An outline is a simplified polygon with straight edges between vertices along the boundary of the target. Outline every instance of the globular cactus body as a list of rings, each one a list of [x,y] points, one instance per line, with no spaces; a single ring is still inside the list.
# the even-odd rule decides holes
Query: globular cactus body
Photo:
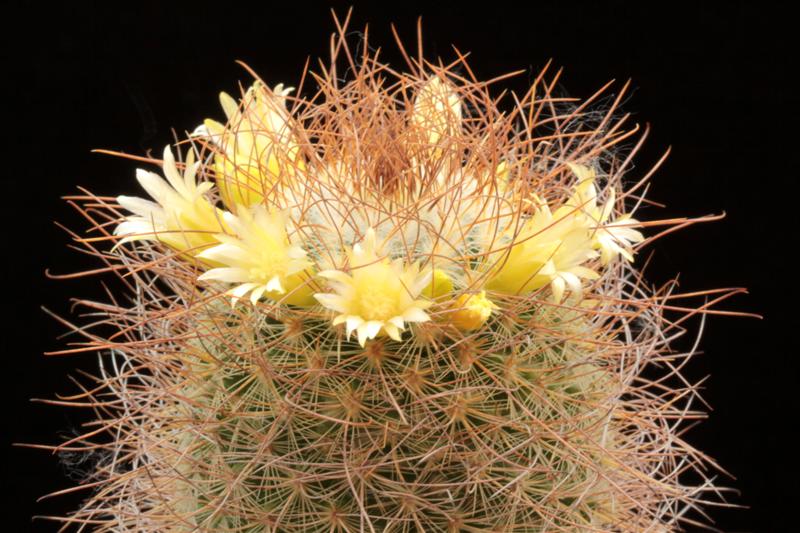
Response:
[[[353,76],[339,81],[335,66],[314,75],[315,96],[292,98],[290,90],[257,82],[238,99],[222,95],[227,123],[206,120],[191,136],[184,163],[164,151],[164,177],[140,170],[139,180],[153,200],[85,198],[86,213],[117,246],[110,252],[97,251],[130,288],[130,303],[95,305],[119,331],[108,340],[91,336],[88,348],[105,352],[100,384],[88,388],[109,438],[96,445],[97,431],[73,441],[109,451],[95,473],[95,493],[67,522],[101,531],[218,532],[409,531],[663,531],[677,529],[686,509],[701,499],[711,483],[687,484],[682,476],[688,469],[700,472],[702,457],[678,437],[680,421],[692,417],[693,386],[643,378],[655,362],[671,376],[685,356],[668,349],[679,326],[662,315],[670,292],[655,292],[643,283],[631,264],[645,224],[630,216],[636,194],[621,181],[631,159],[614,150],[633,134],[614,113],[585,115],[588,104],[570,104],[554,96],[544,71],[531,90],[502,113],[489,85],[458,75],[462,62],[443,68],[409,59],[410,73],[398,73],[367,54],[354,62],[343,39],[334,49],[348,50]]]

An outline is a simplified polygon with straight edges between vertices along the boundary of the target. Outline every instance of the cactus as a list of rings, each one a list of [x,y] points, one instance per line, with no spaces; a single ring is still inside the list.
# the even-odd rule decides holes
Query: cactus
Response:
[[[449,66],[408,57],[408,72],[396,71],[367,50],[355,57],[342,32],[335,36],[329,65],[303,77],[316,83],[309,98],[257,80],[237,98],[221,94],[225,122],[207,119],[184,142],[163,151],[162,174],[140,169],[137,179],[151,198],[83,196],[74,203],[93,225],[89,237],[74,237],[118,275],[123,287],[110,304],[85,302],[115,333],[103,337],[90,328],[80,328],[87,344],[71,350],[100,352],[100,374],[74,402],[94,407],[98,422],[62,447],[105,452],[86,484],[93,491],[80,509],[62,521],[78,530],[185,532],[406,532],[672,531],[694,522],[692,511],[714,494],[711,462],[681,438],[685,422],[702,415],[692,409],[697,390],[678,374],[689,355],[671,349],[686,316],[711,311],[678,304],[674,283],[657,289],[645,283],[633,264],[650,226],[687,224],[687,220],[641,222],[632,215],[642,202],[642,181],[626,188],[625,178],[637,147],[622,149],[637,133],[612,106],[600,114],[592,107],[599,94],[581,103],[553,93],[555,77],[543,70],[526,95],[499,101],[493,85],[473,79],[463,57]]]

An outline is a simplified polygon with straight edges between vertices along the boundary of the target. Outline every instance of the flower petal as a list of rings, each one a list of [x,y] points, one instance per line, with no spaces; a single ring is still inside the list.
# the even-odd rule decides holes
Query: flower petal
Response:
[[[429,315],[422,310],[417,307],[411,307],[403,313],[402,317],[405,321],[412,322],[422,322],[429,321],[430,319]]]
[[[348,315],[346,319],[346,334],[348,339],[354,330],[358,329],[363,325],[365,321],[360,317],[352,315]]]
[[[386,323],[382,325],[384,330],[390,338],[396,341],[401,341],[401,333],[399,328],[395,324],[391,323]]]
[[[215,268],[208,271],[198,277],[198,281],[216,280],[231,283],[240,283],[249,281],[249,276],[248,272],[241,268],[221,267],[219,268]]]
[[[317,293],[313,295],[320,304],[327,308],[340,313],[346,313],[347,308],[343,299],[339,295],[326,293]]]
[[[244,283],[230,290],[226,294],[232,297],[232,301],[231,305],[235,306],[239,299],[245,295],[249,291],[258,286],[256,283]]]

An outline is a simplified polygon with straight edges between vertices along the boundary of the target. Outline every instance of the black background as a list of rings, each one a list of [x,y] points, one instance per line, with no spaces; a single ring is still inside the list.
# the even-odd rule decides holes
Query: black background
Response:
[[[388,23],[394,21],[409,47],[414,47],[416,17],[422,14],[427,57],[454,58],[450,43],[472,53],[471,64],[479,78],[486,79],[519,68],[538,70],[550,59],[566,69],[561,84],[570,95],[585,98],[610,79],[632,80],[634,90],[623,105],[640,124],[652,124],[652,134],[640,155],[634,176],[649,168],[669,145],[673,152],[654,180],[650,197],[668,206],[647,211],[648,218],[728,213],[723,221],[693,227],[658,242],[648,279],[660,283],[679,273],[683,291],[746,285],[751,291],[726,307],[764,314],[765,320],[713,317],[707,322],[701,353],[687,371],[694,380],[710,375],[703,394],[713,408],[709,419],[688,434],[689,441],[713,457],[737,479],[721,478],[720,483],[740,490],[728,499],[748,509],[709,509],[717,527],[725,531],[795,531],[797,447],[793,435],[797,420],[797,199],[797,89],[790,80],[797,67],[790,62],[795,37],[789,13],[763,3],[583,3],[490,1],[468,7],[466,2],[356,4],[352,31],[369,22],[371,41],[393,65],[401,65]],[[96,147],[134,153],[159,152],[172,137],[171,128],[190,131],[205,117],[220,117],[217,91],[237,92],[237,81],[248,83],[248,75],[233,60],[243,59],[270,84],[297,81],[306,58],[324,56],[333,26],[331,7],[343,16],[349,3],[287,2],[149,3],[3,3],[2,193],[2,319],[0,389],[3,393],[0,450],[5,511],[0,526],[3,531],[56,531],[52,523],[31,521],[30,516],[64,513],[81,501],[77,494],[35,503],[40,495],[70,486],[70,471],[48,452],[12,447],[12,443],[55,443],[85,420],[85,413],[34,404],[28,400],[74,391],[66,376],[96,367],[92,356],[45,358],[41,352],[64,347],[56,337],[65,330],[40,310],[40,305],[68,314],[70,297],[100,296],[97,280],[50,281],[43,271],[66,272],[99,266],[67,248],[68,237],[53,224],[54,219],[80,230],[82,223],[60,198],[82,184],[100,195],[135,194],[134,163],[89,152]],[[533,73],[508,82],[505,86],[523,92]]]

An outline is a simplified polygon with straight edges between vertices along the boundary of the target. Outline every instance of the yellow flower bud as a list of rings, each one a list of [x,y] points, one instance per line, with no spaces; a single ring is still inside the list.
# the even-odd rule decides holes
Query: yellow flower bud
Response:
[[[418,90],[410,120],[413,144],[417,145],[416,152],[412,158],[414,165],[421,164],[424,172],[432,171],[447,175],[460,165],[460,151],[453,141],[462,129],[462,104],[457,92],[449,82],[433,76]]]
[[[449,275],[444,270],[438,269],[434,269],[431,281],[422,292],[423,295],[432,300],[436,300],[452,292],[453,288],[453,283]]]
[[[486,297],[484,290],[477,294],[462,294],[456,301],[454,305],[455,310],[452,314],[451,319],[452,323],[461,330],[468,331],[480,328],[490,317],[494,309],[498,309],[498,307]]]

